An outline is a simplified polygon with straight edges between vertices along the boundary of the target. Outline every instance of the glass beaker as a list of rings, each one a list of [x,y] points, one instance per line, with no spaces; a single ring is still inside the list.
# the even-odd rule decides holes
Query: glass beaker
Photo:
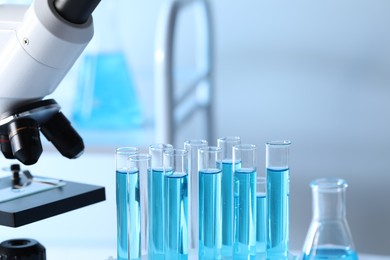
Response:
[[[303,249],[303,254],[302,259],[306,260],[329,259],[335,259],[354,260],[358,258],[353,242],[349,227],[346,218],[346,211],[345,198],[346,190],[348,186],[346,181],[338,178],[323,178],[311,182],[312,195],[313,215],[312,221],[308,231]]]
[[[257,174],[256,165],[256,146],[251,144],[241,144],[233,147],[233,161],[234,183],[234,259],[254,259],[256,256],[256,178]]]
[[[128,160],[129,156],[138,153],[139,149],[136,147],[121,147],[116,149],[116,201],[117,223],[117,256],[118,260],[124,260],[128,259],[128,250],[129,246],[128,235],[128,225],[127,196],[128,185],[127,180],[127,175],[129,171],[129,162]]]
[[[234,196],[233,192],[234,188],[233,183],[233,146],[241,144],[241,138],[237,136],[231,136],[227,137],[222,137],[217,140],[217,146],[222,148],[222,216],[223,214],[222,223],[222,255],[225,257],[231,257],[233,253],[233,228],[234,206]]]
[[[164,181],[163,158],[163,154],[165,150],[172,150],[173,146],[170,144],[153,144],[149,146],[149,153],[151,156],[151,170],[148,177],[148,204],[149,208],[148,215],[149,232],[148,253],[149,257],[163,259],[164,257],[164,225],[160,224],[163,223],[163,207]]]
[[[222,239],[222,209],[221,196],[222,176],[221,153],[221,148],[213,146],[206,146],[208,147],[203,147],[198,150],[199,189],[199,259],[221,259]]]
[[[188,220],[189,224],[189,253],[190,259],[198,259],[199,232],[199,196],[198,198],[199,190],[199,185],[198,162],[198,151],[200,147],[205,147],[209,144],[206,140],[198,139],[186,140],[184,144],[184,149],[188,150],[189,176],[189,188],[188,186],[189,196]]]
[[[188,259],[188,151],[183,149],[164,150],[164,224],[165,228],[164,233],[164,251],[165,259],[171,260]]]
[[[266,144],[266,151],[267,193],[266,199],[267,209],[267,258],[282,258],[288,256],[289,232],[289,183],[290,179],[289,166],[289,149],[291,142],[289,141],[273,141]]]

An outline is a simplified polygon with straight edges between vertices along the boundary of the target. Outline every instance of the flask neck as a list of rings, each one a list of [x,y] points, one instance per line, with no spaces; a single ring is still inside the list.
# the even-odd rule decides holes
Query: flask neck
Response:
[[[312,182],[311,186],[313,195],[313,218],[316,220],[338,220],[346,218],[346,213],[345,198],[347,185],[344,181],[340,182],[325,182],[327,181],[319,182]]]

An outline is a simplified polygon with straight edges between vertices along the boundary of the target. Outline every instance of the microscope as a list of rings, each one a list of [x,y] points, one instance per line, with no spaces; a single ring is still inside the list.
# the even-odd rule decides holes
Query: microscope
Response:
[[[38,161],[42,151],[40,132],[48,139],[63,156],[71,159],[79,157],[83,153],[84,147],[83,140],[62,112],[58,103],[52,99],[43,99],[53,92],[83,51],[94,35],[92,13],[101,0],[35,0],[30,6],[20,5],[0,5],[0,146],[2,154],[9,159],[16,159],[25,165],[33,165]],[[0,203],[0,225],[16,227],[52,216],[87,205],[104,200],[105,196],[103,187],[67,182],[65,186],[57,189],[27,196],[6,202]]]
[[[76,158],[81,155],[84,149],[83,141],[67,119],[60,110],[60,106],[53,100],[41,100],[53,92],[75,62],[93,36],[93,22],[91,14],[101,0],[37,0],[29,7],[18,5],[6,5],[0,6],[0,129],[1,151],[6,158],[18,160],[26,165],[31,165],[37,162],[42,152],[40,132],[51,142],[62,155],[68,158]]]

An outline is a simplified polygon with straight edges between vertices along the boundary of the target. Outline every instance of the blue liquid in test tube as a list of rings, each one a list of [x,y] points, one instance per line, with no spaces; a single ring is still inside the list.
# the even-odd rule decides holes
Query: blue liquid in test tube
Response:
[[[240,168],[234,172],[235,189],[234,191],[235,195],[234,199],[235,211],[235,233],[234,256],[240,258],[255,259],[256,251],[256,179],[256,172],[252,169]]]
[[[222,223],[223,230],[222,233],[222,242],[223,246],[233,247],[233,215],[234,217],[233,210],[233,197],[234,199],[233,190],[233,177],[232,160],[224,160],[222,163],[222,187],[223,185],[222,194],[222,216],[223,214]]]
[[[289,228],[289,169],[275,170],[267,169],[267,207],[268,217],[267,221],[269,224],[269,229],[267,249],[267,257],[286,256],[288,251],[289,235],[288,226]]]
[[[290,176],[289,169],[289,147],[291,143],[290,141],[273,141],[266,144],[266,161],[267,197],[266,201],[267,207],[267,258],[282,258],[288,256],[289,234],[289,180]]]
[[[117,215],[118,231],[117,235],[118,247],[118,260],[126,260],[128,257],[128,246],[127,221],[121,221],[128,219],[127,203],[126,199],[127,193],[127,172],[116,171],[116,195]]]
[[[128,239],[129,237],[128,232],[129,224],[128,199],[129,201],[128,193],[128,189],[129,185],[127,177],[129,173],[129,167],[128,160],[129,156],[138,153],[138,148],[134,147],[121,147],[116,149],[116,172],[115,176],[116,180],[116,196],[117,230],[117,256],[118,260],[127,260],[128,258],[129,243]]]
[[[151,170],[148,176],[148,212],[149,210],[148,219],[148,223],[149,227],[148,232],[149,235],[148,240],[148,255],[149,259],[164,259],[164,251],[165,247],[164,236],[165,229],[164,220],[164,166],[163,153],[168,150],[172,150],[173,146],[169,144],[153,144],[149,146],[149,153],[151,156]]]
[[[222,237],[222,219],[221,196],[221,181],[222,173],[220,169],[209,169],[207,170],[199,171],[199,248],[199,259],[221,259]]]
[[[117,171],[116,175],[117,181],[117,198],[118,216],[123,219],[128,219],[128,222],[122,222],[123,226],[118,227],[120,231],[118,234],[118,241],[122,241],[122,245],[119,245],[118,260],[128,260],[128,248],[130,251],[130,255],[131,259],[139,258],[141,255],[141,239],[140,216],[140,200],[139,177],[138,171],[130,172],[129,173]],[[126,202],[123,198],[127,198],[129,206],[127,211]],[[128,232],[127,234],[129,221],[131,223],[128,235]]]
[[[129,241],[130,259],[137,259],[141,257],[141,215],[140,211],[141,209],[140,202],[141,204],[140,197],[140,192],[139,171],[130,171],[128,175],[127,174],[128,180],[128,207],[130,224],[129,235]]]
[[[222,217],[222,258],[233,258],[234,228],[234,191],[233,180],[234,182],[233,166],[237,168],[239,165],[233,165],[233,146],[241,144],[241,138],[238,136],[228,136],[226,137],[222,137],[217,139],[217,144],[222,150]]]
[[[256,199],[256,211],[257,216],[256,227],[256,250],[257,254],[265,254],[266,250],[266,194],[263,192],[257,192]]]
[[[164,203],[163,198],[164,173],[162,168],[160,169],[154,168],[149,173],[148,181],[149,213],[149,249],[148,256],[157,259],[164,259],[164,242],[163,207]]]
[[[188,174],[181,172],[173,172],[166,172],[164,178],[164,187],[165,199],[164,204],[165,216],[167,216],[165,219],[165,259],[188,259],[188,186]],[[162,224],[160,218],[160,225]]]

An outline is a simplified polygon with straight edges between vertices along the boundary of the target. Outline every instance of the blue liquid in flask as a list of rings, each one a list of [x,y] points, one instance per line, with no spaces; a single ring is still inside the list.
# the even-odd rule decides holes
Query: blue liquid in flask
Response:
[[[358,260],[358,256],[356,252],[355,251],[341,248],[334,248],[330,247],[328,248],[318,248],[310,253],[309,255],[305,254],[302,259],[305,260]]]
[[[221,183],[222,171],[219,169],[208,169],[210,170],[199,171],[199,259],[221,259],[222,239],[222,222],[221,187]]]
[[[164,173],[162,168],[160,169],[153,169],[149,171],[148,182],[148,199],[149,197],[148,205],[149,209],[148,210],[149,235],[148,250],[148,254],[150,258],[157,259],[164,259],[164,227],[163,214],[164,202],[163,198]]]
[[[288,252],[289,234],[289,169],[275,170],[267,169],[267,221],[269,225],[268,227],[267,246],[267,257],[272,257],[287,256]]]
[[[266,251],[266,198],[266,194],[264,193],[260,193],[258,192],[256,196],[256,211],[257,216],[256,225],[256,252],[259,253],[265,253]]]
[[[78,92],[73,113],[73,119],[76,124],[82,128],[105,129],[125,129],[137,127],[142,123],[142,118],[140,106],[130,72],[130,68],[128,67],[124,53],[119,51],[115,52],[110,52],[84,55],[79,73],[78,82]]]
[[[234,258],[244,259],[255,259],[256,253],[256,170],[241,168],[234,172],[234,189],[235,223],[235,233],[234,254]]]
[[[165,195],[164,204],[165,226],[165,259],[178,259],[183,260],[188,258],[188,179],[188,174],[181,172],[173,172],[165,173],[164,180],[164,191]]]
[[[117,236],[118,246],[118,260],[127,260],[130,249],[130,259],[140,258],[141,254],[141,238],[140,215],[140,200],[139,177],[139,172],[135,171],[129,173],[117,171],[116,174],[116,192],[117,211],[118,231]],[[130,230],[128,224],[130,221]],[[128,203],[128,209],[127,206],[127,201]],[[129,177],[129,180],[126,178]]]

